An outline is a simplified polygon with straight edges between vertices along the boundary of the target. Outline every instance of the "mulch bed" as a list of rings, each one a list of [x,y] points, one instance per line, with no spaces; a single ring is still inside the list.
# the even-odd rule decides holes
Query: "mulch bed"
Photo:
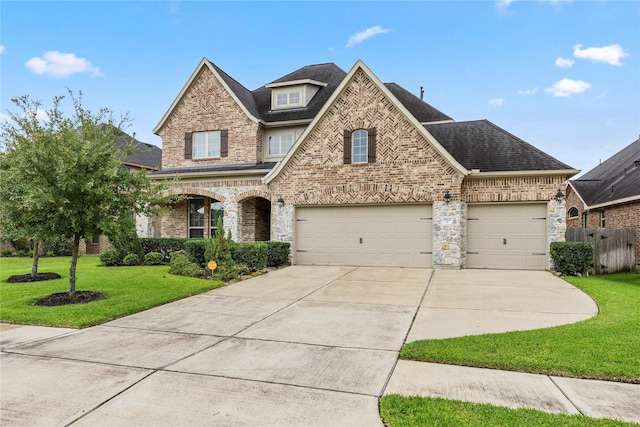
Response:
[[[35,277],[30,274],[17,275],[11,276],[7,279],[7,283],[25,283],[42,281],[60,279],[61,277],[59,274],[50,272],[46,272],[42,273],[36,273]]]
[[[83,304],[95,301],[103,300],[108,298],[107,296],[99,292],[91,291],[77,291],[72,294],[67,292],[59,293],[54,293],[35,302],[34,305],[43,306],[58,306],[72,304]]]

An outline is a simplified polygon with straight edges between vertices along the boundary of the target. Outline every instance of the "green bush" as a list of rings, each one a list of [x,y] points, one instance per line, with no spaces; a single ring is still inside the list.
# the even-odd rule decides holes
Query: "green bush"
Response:
[[[100,262],[105,266],[116,266],[121,264],[122,260],[116,250],[106,250],[101,252],[99,256]]]
[[[217,229],[214,237],[207,242],[204,255],[207,261],[215,261],[218,265],[233,264],[233,261],[231,251],[231,247],[234,243],[231,237],[230,230],[225,237],[224,231],[222,217],[219,217],[217,223]]]
[[[555,242],[550,244],[550,254],[556,270],[560,272],[564,275],[569,275],[573,276],[586,274],[593,258],[593,247],[591,243],[585,242]]]
[[[23,249],[20,249],[16,251],[16,255],[19,257],[23,257],[27,255],[27,251]]]
[[[231,252],[233,261],[240,264],[246,265],[250,271],[256,271],[264,269],[267,265],[268,249],[265,242],[253,242],[251,243],[233,243],[231,246]]]
[[[205,276],[205,270],[196,263],[191,261],[188,254],[184,251],[177,251],[173,253],[169,273],[171,274],[192,277],[201,278]]]
[[[105,233],[108,237],[110,242],[120,257],[124,259],[125,256],[132,253],[137,255],[139,260],[143,258],[144,254],[140,240],[137,235],[135,220],[128,217],[117,222],[111,223]]]
[[[188,239],[184,245],[186,251],[191,261],[197,263],[200,267],[204,267],[207,261],[210,261],[210,259],[205,259],[205,244],[208,239]]]
[[[139,239],[145,254],[156,252],[162,254],[163,258],[163,262],[168,263],[170,262],[172,253],[181,250],[185,250],[185,243],[189,240],[185,238],[143,238]]]
[[[124,257],[122,261],[123,265],[128,266],[134,266],[139,264],[140,263],[140,259],[137,253],[129,253]]]
[[[41,248],[42,252],[47,254],[47,256],[69,256],[72,254],[73,246],[73,240],[62,237],[57,237],[41,243]],[[53,255],[49,255],[50,252]]]
[[[145,264],[150,265],[160,265],[164,263],[164,258],[162,254],[158,252],[150,252],[146,254],[144,258]]]
[[[290,243],[286,242],[266,241],[267,251],[267,267],[277,267],[289,264],[290,250]]]
[[[0,256],[4,257],[8,257],[13,256],[13,250],[9,249],[5,249],[1,251],[0,252]]]
[[[213,277],[218,280],[226,282],[237,278],[241,275],[249,273],[249,268],[245,265],[232,263],[222,264],[214,271]]]

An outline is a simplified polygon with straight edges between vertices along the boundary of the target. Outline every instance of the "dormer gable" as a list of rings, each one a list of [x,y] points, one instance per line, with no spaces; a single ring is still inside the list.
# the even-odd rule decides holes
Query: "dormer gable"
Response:
[[[271,111],[279,110],[301,108],[306,108],[309,103],[320,89],[327,86],[328,83],[310,79],[301,79],[292,81],[276,82],[265,85],[265,88],[271,89]]]

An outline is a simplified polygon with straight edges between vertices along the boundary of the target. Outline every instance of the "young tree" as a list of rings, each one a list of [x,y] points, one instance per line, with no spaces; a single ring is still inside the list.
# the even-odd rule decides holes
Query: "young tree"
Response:
[[[48,236],[62,236],[73,240],[73,246],[69,282],[69,293],[74,294],[76,285],[76,269],[80,240],[123,228],[119,225],[130,218],[131,213],[153,214],[153,206],[159,201],[162,188],[151,183],[144,171],[137,173],[123,173],[119,171],[120,159],[132,153],[132,145],[116,146],[116,142],[121,138],[124,126],[130,121],[126,116],[116,123],[110,110],[102,109],[95,113],[83,108],[81,91],[76,95],[69,89],[69,98],[72,104],[72,114],[65,116],[58,107],[65,97],[54,97],[52,109],[47,111],[48,118],[47,133],[43,135],[15,120],[5,124],[3,134],[4,157],[12,179],[25,183],[17,188],[13,200],[20,205],[15,207],[34,210],[33,222]],[[22,110],[23,115],[34,114],[34,107],[40,105],[24,97],[12,100]]]

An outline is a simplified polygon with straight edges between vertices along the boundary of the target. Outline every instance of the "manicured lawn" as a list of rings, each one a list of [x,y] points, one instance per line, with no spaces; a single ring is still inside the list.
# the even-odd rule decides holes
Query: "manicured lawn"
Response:
[[[5,282],[10,275],[31,273],[31,258],[0,258],[0,322],[80,328],[91,326],[221,286],[222,282],[183,277],[168,274],[169,266],[103,267],[97,257],[84,256],[79,258],[77,269],[77,290],[97,291],[107,295],[109,299],[85,304],[78,304],[54,307],[33,306],[34,301],[53,293],[68,291],[70,257],[44,258],[40,260],[39,272],[55,272],[61,275],[62,279],[42,282],[9,284]]]
[[[600,313],[593,318],[574,324],[545,329],[437,340],[416,341],[405,345],[401,352],[401,358],[405,359],[538,373],[560,376],[597,379],[634,383],[640,383],[640,272],[581,278],[571,277],[566,279],[591,296],[599,305]]]
[[[381,398],[380,406],[381,416],[385,424],[390,427],[401,426],[405,427],[442,426],[458,426],[487,427],[510,426],[547,426],[552,427],[561,426],[574,427],[637,426],[637,424],[607,419],[596,419],[580,415],[553,414],[531,409],[513,409],[483,404],[478,404],[438,398],[410,397],[395,395],[389,395]]]

